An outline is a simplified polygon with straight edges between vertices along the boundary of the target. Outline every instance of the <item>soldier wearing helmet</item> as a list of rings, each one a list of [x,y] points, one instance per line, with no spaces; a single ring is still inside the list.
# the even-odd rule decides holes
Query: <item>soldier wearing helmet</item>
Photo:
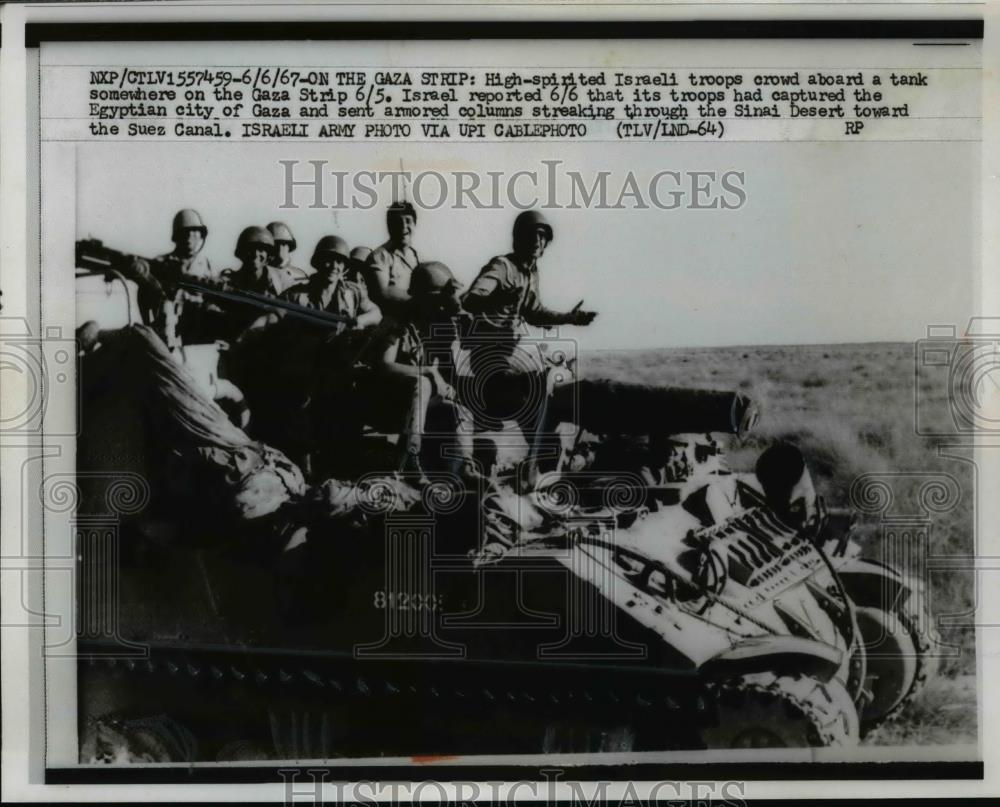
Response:
[[[207,340],[205,332],[206,320],[199,313],[205,302],[200,294],[178,288],[176,283],[185,279],[208,280],[214,278],[214,272],[203,250],[208,231],[199,213],[192,209],[182,209],[176,213],[172,221],[171,238],[174,244],[173,250],[150,261],[139,258],[135,259],[131,267],[133,276],[140,284],[139,305],[144,312],[144,318],[172,350],[182,344]]]
[[[297,242],[288,225],[282,222],[275,221],[268,224],[267,228],[274,240],[275,247],[271,265],[279,271],[278,277],[283,287],[281,292],[306,280],[312,275],[314,270],[310,268],[301,268],[291,263],[291,253],[297,249]]]
[[[294,458],[308,476],[320,468],[336,474],[329,466],[345,461],[344,440],[353,437],[353,390],[358,361],[371,334],[367,329],[381,320],[381,311],[370,301],[363,285],[346,278],[351,262],[347,243],[337,235],[326,235],[317,242],[311,261],[314,272],[308,279],[284,291],[278,299],[291,305],[279,305],[260,315],[242,331],[233,351],[234,361],[240,363],[249,379],[243,383],[253,408],[257,435],[268,439]],[[268,378],[259,378],[258,363],[277,365]],[[328,319],[310,315],[311,311],[337,315]],[[272,376],[281,380],[275,385]]]
[[[343,315],[352,319],[355,329],[377,324],[381,319],[381,312],[369,298],[364,285],[349,279],[349,272],[357,267],[350,255],[346,241],[335,235],[326,235],[317,243],[311,262],[315,273],[305,281],[292,286],[282,295],[285,300],[307,308]]]
[[[463,459],[457,460],[459,472],[471,476],[471,448],[460,439],[463,434],[471,435],[468,429],[457,428],[469,419],[458,402],[452,376],[458,345],[452,319],[461,311],[457,296],[459,285],[450,269],[440,261],[417,264],[411,274],[407,288],[409,300],[393,314],[384,318],[371,343],[372,376],[363,394],[365,414],[376,428],[401,432],[400,472],[414,475],[419,484],[425,481],[420,457],[428,411],[431,406],[448,407]]]
[[[544,327],[567,324],[574,325],[589,325],[596,316],[595,312],[579,310],[579,306],[566,313],[552,311],[543,305],[539,296],[538,262],[553,239],[553,229],[542,213],[531,210],[518,215],[513,226],[513,249],[511,253],[495,257],[483,268],[463,299],[463,306],[499,337],[510,340],[513,346],[522,323]]]
[[[367,263],[373,251],[370,247],[358,246],[351,249],[350,256],[353,265],[349,267],[348,274],[349,279],[367,285],[364,276],[367,269]]]
[[[416,209],[408,202],[396,202],[387,209],[386,220],[390,239],[373,251],[369,257],[366,278],[369,297],[387,313],[394,313],[404,306],[409,296],[407,292],[411,274],[420,261],[411,243],[417,220]]]
[[[208,231],[199,213],[192,209],[182,209],[175,216],[172,223],[172,240],[175,246],[171,252],[158,258],[158,262],[178,261],[182,273],[191,277],[205,279],[215,277],[208,258],[202,253]]]
[[[269,230],[259,226],[249,226],[240,233],[234,253],[241,263],[238,267],[221,271],[219,278],[224,290],[236,296],[245,291],[257,296],[279,297],[283,286],[279,270],[270,264],[274,250],[274,240]],[[231,341],[238,340],[249,330],[270,321],[266,315],[262,315],[260,305],[251,298],[246,303],[228,302],[223,304],[226,323],[222,337]]]
[[[268,229],[260,226],[248,226],[239,235],[234,253],[240,262],[240,266],[234,269],[224,270],[220,277],[230,289],[247,291],[262,295],[278,296],[284,288],[280,271],[272,265],[272,259],[275,249],[275,243],[273,237]]]
[[[475,413],[478,428],[495,429],[505,420],[516,420],[531,445],[539,428],[540,408],[546,387],[540,359],[518,345],[525,325],[546,327],[567,324],[584,326],[593,321],[596,312],[581,310],[582,302],[569,312],[556,312],[544,306],[539,296],[539,277],[538,262],[553,239],[553,228],[541,212],[524,210],[514,221],[512,252],[494,258],[483,268],[461,301],[473,318],[471,330],[466,339],[474,394],[462,397],[483,402]]]

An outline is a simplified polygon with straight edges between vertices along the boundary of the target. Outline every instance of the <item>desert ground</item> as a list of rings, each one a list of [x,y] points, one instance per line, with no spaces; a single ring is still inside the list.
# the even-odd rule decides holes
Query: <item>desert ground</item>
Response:
[[[750,470],[761,449],[776,440],[789,441],[803,448],[819,492],[830,507],[848,507],[852,481],[866,473],[934,472],[953,476],[962,491],[961,499],[946,511],[929,513],[930,553],[944,557],[969,556],[975,552],[974,535],[973,469],[969,462],[939,455],[940,439],[916,434],[915,401],[919,388],[922,421],[945,427],[951,422],[946,384],[915,370],[915,346],[907,343],[868,343],[835,345],[773,346],[588,352],[580,357],[579,371],[587,377],[713,389],[737,389],[756,399],[763,413],[756,431],[729,447],[729,462],[736,470]],[[940,672],[916,702],[901,715],[866,738],[865,743],[880,745],[925,745],[977,742],[974,631],[947,622],[971,624],[975,601],[974,578],[970,572],[930,572],[930,606],[942,636]],[[861,519],[857,530],[867,554],[879,558],[881,527],[877,517]],[[914,507],[914,482],[903,477],[892,483],[897,502]]]

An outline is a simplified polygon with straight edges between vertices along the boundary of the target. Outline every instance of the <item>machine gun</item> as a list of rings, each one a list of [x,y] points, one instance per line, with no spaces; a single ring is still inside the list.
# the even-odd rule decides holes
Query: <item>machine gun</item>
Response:
[[[241,289],[237,289],[217,280],[189,277],[184,274],[180,260],[168,258],[152,259],[126,253],[107,246],[99,239],[83,239],[76,242],[76,264],[78,276],[102,274],[109,280],[115,278],[134,281],[140,287],[140,297],[151,295],[160,299],[173,297],[181,290],[197,295],[202,295],[218,303],[254,306],[263,312],[280,312],[302,318],[313,323],[330,326],[354,324],[350,316],[312,309],[272,297]]]
[[[130,255],[106,246],[98,239],[81,239],[76,242],[75,263],[78,274],[106,274],[115,271],[127,273],[137,256]]]

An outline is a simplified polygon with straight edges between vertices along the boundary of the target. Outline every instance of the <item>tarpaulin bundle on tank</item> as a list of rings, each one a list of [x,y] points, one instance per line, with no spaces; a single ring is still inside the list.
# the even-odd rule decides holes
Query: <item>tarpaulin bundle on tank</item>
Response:
[[[210,446],[231,450],[253,444],[252,439],[229,420],[228,416],[202,392],[193,375],[168,352],[167,348],[151,328],[143,325],[135,325],[126,330],[127,341],[120,357],[119,371],[127,383],[141,385],[141,391],[149,406],[149,414],[156,426],[168,432],[163,436],[176,446],[176,441],[193,446]]]
[[[123,397],[131,395],[141,404],[141,412],[147,423],[147,444],[154,449],[146,458],[150,475],[164,472],[172,492],[197,501],[206,508],[213,508],[242,519],[251,519],[274,512],[292,497],[304,495],[305,485],[300,469],[278,450],[253,440],[230,420],[223,410],[207,397],[189,371],[171,355],[157,335],[147,326],[135,325],[116,334],[94,355],[113,362],[112,379],[117,381],[117,394]]]

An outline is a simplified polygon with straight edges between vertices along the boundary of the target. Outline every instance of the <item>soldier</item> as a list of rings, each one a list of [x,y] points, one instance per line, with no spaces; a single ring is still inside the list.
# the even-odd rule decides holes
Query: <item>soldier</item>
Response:
[[[282,448],[297,461],[307,475],[343,460],[344,441],[353,435],[354,423],[351,398],[357,366],[370,335],[362,332],[381,321],[381,312],[369,299],[363,284],[346,279],[351,262],[347,242],[335,235],[324,236],[317,244],[311,262],[314,273],[306,280],[291,287],[279,299],[303,308],[342,316],[341,322],[325,322],[282,307],[258,317],[242,334],[238,348],[239,358],[254,357],[274,368],[267,378],[244,381],[253,397],[258,434]],[[249,375],[259,376],[251,365]]]
[[[365,283],[364,277],[364,273],[367,267],[367,262],[373,251],[369,247],[361,246],[357,246],[352,249],[350,254],[353,264],[349,269],[348,279],[361,283]]]
[[[349,254],[347,243],[335,234],[322,237],[315,248],[311,263],[315,272],[309,279],[290,288],[282,295],[285,300],[304,307],[344,315],[353,319],[355,329],[378,324],[382,317],[380,311],[369,298],[363,284],[348,279],[350,269],[358,267]]]
[[[275,221],[267,225],[267,229],[271,234],[275,243],[275,250],[272,260],[271,265],[281,271],[279,277],[283,286],[282,291],[306,280],[313,274],[313,270],[297,267],[291,263],[291,253],[297,249],[297,242],[288,225],[282,222]]]
[[[401,312],[408,298],[407,290],[411,274],[419,262],[417,254],[411,244],[412,235],[416,225],[417,217],[414,207],[408,202],[392,204],[388,209],[386,217],[389,240],[374,250],[368,258],[368,271],[366,277],[369,296],[387,314]]]
[[[569,312],[556,312],[544,306],[539,297],[538,261],[553,238],[553,228],[539,211],[525,211],[517,216],[513,228],[513,251],[493,258],[482,270],[462,300],[465,310],[474,317],[468,340],[472,390],[463,391],[463,401],[479,400],[485,402],[475,412],[478,428],[501,429],[503,420],[517,421],[530,445],[534,444],[543,415],[546,384],[543,377],[544,369],[536,357],[518,347],[525,324],[542,327],[566,324],[584,326],[590,324],[596,316],[595,312],[581,310],[582,302]]]
[[[172,240],[175,246],[171,252],[156,259],[158,263],[167,263],[175,260],[180,266],[180,271],[187,276],[203,279],[215,277],[208,258],[202,253],[208,231],[197,211],[190,209],[182,209],[175,215],[172,225]]]
[[[199,213],[192,209],[182,209],[173,217],[171,238],[175,249],[150,261],[139,258],[132,263],[131,270],[140,287],[138,302],[144,318],[172,350],[184,343],[204,341],[205,322],[198,312],[204,303],[201,294],[178,288],[177,283],[185,279],[208,280],[214,278],[214,272],[203,250],[208,231]]]
[[[487,333],[499,339],[513,351],[519,338],[522,324],[545,327],[564,324],[585,326],[590,324],[596,316],[596,312],[580,310],[579,306],[566,313],[552,311],[542,304],[539,295],[538,262],[553,237],[552,227],[539,211],[524,211],[516,218],[513,229],[513,251],[506,255],[494,257],[481,271],[463,299],[463,307],[477,318],[477,333]]]
[[[258,297],[279,297],[282,286],[281,271],[270,264],[274,250],[274,239],[265,227],[249,226],[240,233],[234,253],[241,263],[238,268],[222,270],[219,277],[223,290],[230,295],[238,296],[242,293],[247,292]],[[218,336],[232,342],[241,339],[249,329],[264,321],[260,302],[247,297],[246,302],[228,301],[219,303],[225,313],[223,326]]]
[[[240,261],[239,268],[224,270],[220,275],[220,279],[232,290],[251,292],[260,295],[279,296],[283,289],[281,271],[270,264],[275,250],[275,242],[269,230],[258,226],[249,226],[240,233],[234,253]]]
[[[469,432],[459,427],[469,419],[458,402],[455,389],[448,377],[454,366],[453,356],[457,348],[457,335],[450,326],[460,309],[457,298],[458,284],[449,268],[440,262],[420,263],[412,272],[407,290],[409,299],[401,313],[385,317],[377,330],[371,346],[373,370],[370,380],[362,394],[364,413],[371,425],[391,431],[400,431],[401,460],[399,467],[401,472],[414,475],[418,484],[426,483],[420,458],[428,410],[433,405],[443,405],[450,410],[450,429],[457,431],[460,457],[451,462],[467,478],[477,477],[471,466],[471,451],[462,436]]]

